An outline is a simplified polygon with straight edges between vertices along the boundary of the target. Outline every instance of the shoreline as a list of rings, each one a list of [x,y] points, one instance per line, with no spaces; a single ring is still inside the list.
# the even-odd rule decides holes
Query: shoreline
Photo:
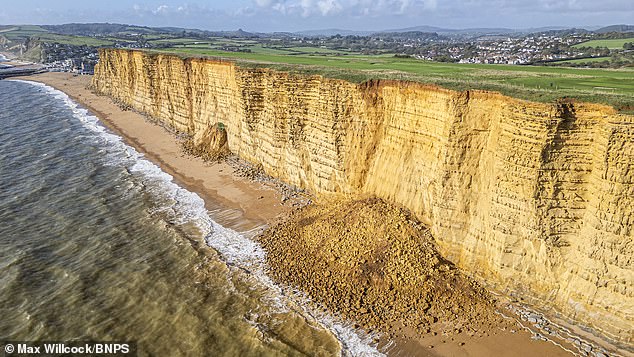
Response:
[[[125,142],[136,149],[174,178],[175,182],[187,189],[200,195],[209,211],[214,212],[214,218],[222,225],[244,234],[260,230],[268,224],[291,209],[291,204],[282,204],[282,195],[272,187],[240,177],[233,166],[225,162],[209,163],[200,158],[185,154],[182,149],[181,144],[176,134],[153,122],[144,115],[130,110],[124,110],[108,97],[97,95],[87,88],[90,84],[90,76],[65,73],[49,72],[26,77],[16,77],[11,79],[39,82],[50,86],[65,93],[72,99],[96,115],[105,127],[122,137]]]
[[[40,82],[64,92],[75,101],[95,114],[105,126],[124,139],[127,144],[134,147],[163,170],[174,177],[175,182],[202,197],[208,210],[213,214],[213,218],[222,225],[246,234],[250,237],[278,218],[290,211],[292,207],[289,203],[282,204],[282,195],[272,187],[240,177],[234,172],[235,168],[225,162],[209,163],[199,158],[184,154],[179,141],[175,134],[152,122],[140,113],[122,109],[109,97],[97,95],[87,88],[90,83],[90,76],[80,76],[67,73],[45,73],[28,77],[16,77],[15,79]],[[551,356],[570,356],[571,354],[550,343],[531,339],[531,334],[518,328],[518,332],[500,331],[494,326],[484,336],[445,336],[441,334],[421,338],[415,341],[410,338],[406,340],[395,339],[386,352],[390,355],[439,356],[473,356],[506,355],[529,356],[539,354]]]

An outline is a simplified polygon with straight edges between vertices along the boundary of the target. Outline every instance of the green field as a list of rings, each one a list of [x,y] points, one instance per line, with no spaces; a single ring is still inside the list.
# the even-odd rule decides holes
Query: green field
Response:
[[[158,44],[177,44],[181,45],[190,44],[198,42],[208,42],[200,39],[186,38],[170,38],[158,37],[153,39],[151,38],[147,40],[151,42]]]
[[[192,51],[197,53],[201,53],[207,51],[222,51],[224,46],[235,47],[253,54],[276,55],[302,55],[317,54],[321,55],[352,54],[348,51],[336,50],[319,47],[310,47],[306,46],[298,47],[287,47],[272,43],[263,44],[254,40],[212,37],[207,39],[181,38],[161,38],[148,40],[151,44],[161,46],[170,45],[172,49],[179,49],[178,52],[187,52]]]
[[[623,46],[625,43],[634,42],[634,38],[626,38],[624,39],[615,39],[597,40],[593,40],[577,44],[573,46],[577,48],[582,47],[606,47],[609,49],[623,49]]]
[[[84,36],[77,36],[54,34],[41,27],[32,25],[27,25],[23,26],[15,26],[0,32],[1,35],[12,41],[17,41],[29,38],[38,39],[44,42],[48,42],[55,43],[73,45],[104,46],[109,46],[114,44],[114,42],[107,40]]]
[[[424,61],[411,58],[397,58],[392,54],[366,55],[341,49],[329,49],[314,45],[270,39],[259,40],[227,37],[180,38],[173,34],[162,34],[150,33],[142,36],[148,43],[161,49],[152,51],[169,53],[186,56],[221,58],[239,62],[242,66],[267,67],[284,71],[315,74],[357,82],[361,82],[371,79],[391,79],[413,81],[459,90],[475,89],[496,91],[515,97],[534,101],[551,102],[564,97],[612,105],[620,110],[634,111],[634,69],[595,69],[535,66],[468,64],[459,64]],[[117,41],[133,41],[125,36],[121,40],[114,36],[100,38],[54,34],[39,26],[0,26],[0,35],[10,40],[22,41],[27,38],[38,38],[45,42],[76,45],[108,46]],[[623,43],[634,40],[629,39],[589,41],[575,46],[611,46],[622,47]],[[569,63],[604,61],[609,57],[561,61]]]
[[[406,58],[396,58],[390,55],[369,56],[361,55],[318,55],[306,54],[290,55],[263,53],[225,52],[211,49],[195,48],[169,48],[159,51],[188,56],[200,56],[235,60],[244,66],[264,66],[280,70],[313,74],[359,82],[371,79],[390,79],[407,80],[439,85],[456,90],[477,89],[498,91],[511,96],[529,100],[547,102],[566,97],[612,105],[619,109],[630,111],[634,109],[634,70],[625,69],[619,70],[529,66],[442,63]]]

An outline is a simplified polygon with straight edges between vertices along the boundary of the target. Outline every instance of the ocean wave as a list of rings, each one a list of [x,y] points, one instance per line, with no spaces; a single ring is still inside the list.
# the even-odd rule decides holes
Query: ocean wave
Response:
[[[341,342],[343,354],[347,356],[382,356],[372,342],[374,336],[363,334],[337,318],[328,314],[316,311],[310,307],[307,297],[289,287],[276,284],[266,273],[266,253],[260,244],[231,229],[224,227],[213,220],[209,215],[204,201],[200,196],[181,187],[175,183],[172,176],[166,173],[159,167],[147,159],[134,148],[126,144],[121,137],[110,132],[100,123],[99,119],[73,101],[67,94],[44,84],[37,82],[15,80],[30,84],[44,91],[65,105],[82,125],[94,134],[94,138],[102,144],[102,149],[106,157],[105,164],[125,167],[131,174],[140,178],[146,190],[160,199],[163,204],[155,210],[165,215],[170,223],[175,225],[194,224],[200,231],[208,245],[219,253],[229,267],[248,273],[255,283],[265,288],[268,293],[266,303],[280,312],[286,312],[298,309],[327,329]]]

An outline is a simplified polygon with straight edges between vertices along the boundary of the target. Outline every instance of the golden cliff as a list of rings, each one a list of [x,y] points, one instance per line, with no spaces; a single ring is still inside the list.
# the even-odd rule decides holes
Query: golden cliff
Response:
[[[180,131],[196,134],[219,122],[226,127],[229,150],[247,161],[261,165],[267,173],[321,196],[374,195],[408,208],[430,227],[444,256],[499,290],[516,293],[542,308],[553,308],[568,319],[593,329],[613,340],[631,344],[634,337],[634,116],[619,114],[607,106],[583,103],[534,103],[480,91],[459,92],[412,83],[381,81],[358,84],[315,76],[296,75],[264,69],[244,68],[230,63],[125,50],[102,50],[93,83],[96,90],[161,120]]]

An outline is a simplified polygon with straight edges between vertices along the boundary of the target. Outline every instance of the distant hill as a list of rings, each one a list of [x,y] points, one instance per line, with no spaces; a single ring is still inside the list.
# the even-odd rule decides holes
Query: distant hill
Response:
[[[478,37],[490,35],[511,35],[536,34],[563,35],[577,33],[585,33],[630,32],[634,32],[634,25],[614,25],[600,28],[596,27],[579,27],[551,26],[521,29],[499,28],[475,28],[457,29],[445,28],[423,25],[411,27],[378,31],[360,31],[337,29],[325,29],[295,32],[295,34],[306,36],[333,36],[338,34],[343,36],[352,35],[366,36],[371,35],[378,35],[388,33],[434,33],[440,36],[459,37]]]
[[[177,34],[182,33],[186,33],[189,35],[211,36],[224,37],[240,37],[244,38],[255,37],[261,37],[263,34],[248,32],[241,29],[234,31],[214,31],[195,29],[190,29],[174,27],[163,27],[154,29],[163,33]]]
[[[319,29],[315,30],[311,30],[295,32],[295,34],[303,36],[313,37],[322,36],[333,36],[337,35],[348,36],[366,36],[371,34],[375,32],[369,31],[360,31],[337,29]]]
[[[549,27],[527,30],[521,30],[505,28],[480,28],[452,29],[424,25],[412,27],[395,29],[390,29],[378,31],[358,31],[338,29],[327,29],[304,31],[297,32],[296,34],[307,36],[333,36],[338,34],[343,36],[352,35],[362,36],[388,34],[390,33],[407,34],[420,33],[431,34],[431,33],[442,36],[458,36],[475,37],[487,35],[498,35],[511,34],[528,33],[541,31],[565,29],[565,27]]]
[[[304,36],[333,36],[337,35],[348,36],[354,35],[359,36],[363,36],[376,35],[390,33],[398,33],[402,34],[413,33],[434,33],[438,35],[453,35],[476,36],[491,34],[505,34],[518,32],[517,30],[502,28],[484,28],[462,29],[450,29],[431,26],[415,26],[417,27],[412,27],[396,29],[390,29],[378,31],[361,31],[337,29],[322,29],[296,32],[296,34]]]
[[[240,37],[259,37],[261,34],[247,32],[240,29],[233,31],[212,31],[196,29],[191,29],[175,27],[151,27],[121,24],[111,23],[70,23],[59,25],[42,25],[41,28],[53,33],[67,35],[84,36],[124,34],[177,34],[184,33],[205,36]]]
[[[427,32],[452,32],[456,30],[454,30],[431,26],[424,25],[422,26],[418,26],[405,28],[395,29],[391,29],[380,31],[383,32],[389,32],[387,33],[396,32],[410,32],[414,31]]]
[[[618,32],[634,32],[634,25],[613,25],[611,26],[603,27],[593,32],[599,33]]]
[[[120,24],[102,23],[68,23],[70,24],[54,25],[42,25],[41,27],[51,32],[66,35],[82,35],[86,36],[97,35],[105,35],[125,33],[135,33],[148,34],[157,33],[157,30],[149,27]]]
[[[592,33],[592,31],[586,29],[580,28],[565,28],[563,29],[555,29],[536,31],[531,30],[529,33],[532,34],[540,34],[554,36],[563,36],[575,34],[585,34]]]
[[[546,26],[546,27],[526,28],[528,29],[519,30],[523,32],[533,33],[537,33],[553,31],[567,30],[571,28],[570,27],[562,26]]]
[[[64,35],[87,36],[104,36],[118,34],[173,34],[178,35],[182,33],[192,36],[208,37],[210,36],[247,38],[252,37],[281,37],[292,36],[325,37],[338,35],[347,36],[384,36],[391,33],[390,37],[413,38],[430,38],[435,36],[461,38],[476,38],[484,36],[507,35],[513,36],[536,33],[558,35],[593,32],[598,33],[621,32],[634,32],[634,25],[614,25],[591,29],[556,26],[522,29],[498,28],[476,28],[458,29],[444,28],[424,25],[398,29],[390,29],[379,31],[348,30],[335,28],[301,31],[293,33],[284,32],[266,33],[247,32],[241,29],[234,31],[215,31],[174,27],[152,27],[110,23],[71,23],[59,25],[40,25],[41,30]],[[0,31],[7,31],[12,26],[0,25]]]
[[[373,34],[371,35],[380,38],[407,39],[419,39],[419,40],[423,39],[427,40],[432,39],[437,39],[441,37],[438,33],[432,32],[410,31],[405,32],[382,32]]]
[[[478,28],[456,29],[452,29],[442,28],[430,26],[417,26],[401,29],[385,30],[381,32],[409,32],[413,31],[428,32],[434,32],[440,34],[450,34],[473,35],[496,34],[506,34],[518,32],[518,30],[511,29],[505,28]]]

